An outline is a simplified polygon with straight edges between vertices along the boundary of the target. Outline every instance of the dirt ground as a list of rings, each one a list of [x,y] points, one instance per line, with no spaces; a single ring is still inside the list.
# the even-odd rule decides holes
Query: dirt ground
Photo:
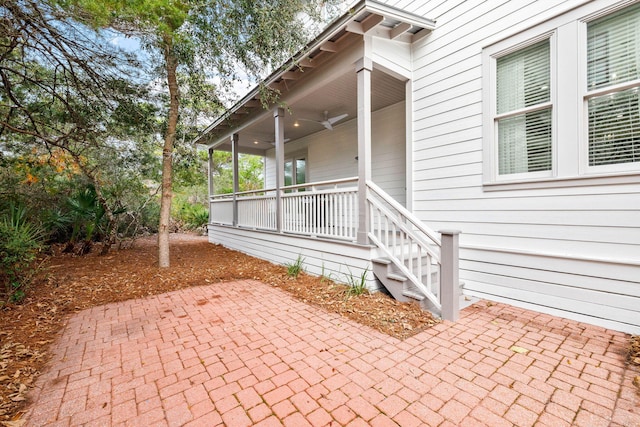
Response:
[[[106,256],[97,256],[98,248],[92,253],[81,257],[54,251],[45,264],[40,278],[29,291],[22,304],[0,307],[0,425],[16,427],[21,425],[20,416],[28,403],[25,396],[48,359],[47,350],[63,326],[65,318],[72,313],[99,305],[168,292],[186,287],[206,285],[241,279],[255,279],[283,289],[302,301],[342,315],[394,337],[404,339],[438,322],[415,304],[401,303],[380,293],[370,295],[348,296],[345,286],[305,274],[292,278],[288,277],[286,267],[272,264],[207,242],[206,237],[187,234],[171,234],[171,268],[161,270],[157,266],[157,246],[155,236],[137,239],[130,248],[112,252]]]

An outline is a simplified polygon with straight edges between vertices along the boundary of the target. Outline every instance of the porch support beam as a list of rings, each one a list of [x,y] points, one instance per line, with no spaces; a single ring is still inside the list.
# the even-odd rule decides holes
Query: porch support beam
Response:
[[[211,224],[213,216],[211,198],[214,194],[213,177],[212,175],[213,171],[213,155],[214,149],[209,147],[208,152],[208,200],[209,222]]]
[[[412,25],[408,23],[401,23],[391,30],[390,35],[391,39],[395,39],[399,37],[411,29]]]
[[[460,293],[459,270],[459,230],[440,230],[441,236],[441,314],[442,319],[456,322],[459,318],[459,299]]]
[[[275,133],[276,180],[276,228],[277,232],[282,232],[282,219],[283,215],[282,202],[282,191],[281,189],[284,185],[284,121],[284,117],[285,113],[283,108],[278,107],[274,109]]]
[[[236,132],[231,136],[232,156],[233,185],[233,226],[237,228],[238,222],[237,194],[239,191],[239,186],[238,149],[239,136]]]
[[[371,80],[372,62],[371,57],[365,56],[356,62],[357,84],[357,126],[358,148],[358,227],[357,242],[360,244],[368,244],[369,240],[368,236],[369,228],[369,211],[367,208],[367,183],[371,178],[371,149],[372,145],[371,136],[371,125],[372,121],[371,102]],[[367,43],[365,38],[365,53]]]

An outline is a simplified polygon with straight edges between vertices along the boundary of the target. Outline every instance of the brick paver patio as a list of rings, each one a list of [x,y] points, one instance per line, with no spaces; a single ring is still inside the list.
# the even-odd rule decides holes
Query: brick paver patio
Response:
[[[115,425],[138,426],[325,426],[330,425],[371,426],[640,426],[639,395],[632,382],[638,370],[624,365],[627,335],[502,304],[477,303],[463,311],[459,323],[444,322],[403,342],[296,300],[280,290],[252,280],[186,289],[154,297],[93,308],[72,316],[58,341],[48,370],[39,378],[26,419],[29,426],[104,426]]]

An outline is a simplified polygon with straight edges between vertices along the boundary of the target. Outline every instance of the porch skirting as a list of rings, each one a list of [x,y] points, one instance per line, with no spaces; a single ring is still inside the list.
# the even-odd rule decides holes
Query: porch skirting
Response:
[[[281,265],[292,263],[300,256],[304,259],[303,264],[304,269],[307,273],[318,276],[323,275],[338,283],[348,283],[350,276],[358,280],[366,270],[367,286],[371,292],[383,289],[381,285],[375,278],[372,272],[371,259],[378,257],[378,249],[370,245],[360,245],[355,243],[342,241],[334,241],[311,237],[233,227],[225,225],[209,224],[208,229],[209,242],[217,244]]]

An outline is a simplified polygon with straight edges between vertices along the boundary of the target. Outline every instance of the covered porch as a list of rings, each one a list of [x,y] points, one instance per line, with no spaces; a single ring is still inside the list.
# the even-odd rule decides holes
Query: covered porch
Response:
[[[279,93],[279,103],[268,108],[257,87],[209,127],[196,142],[209,146],[210,160],[215,149],[232,152],[233,193],[217,194],[210,172],[210,240],[281,264],[292,262],[298,255],[307,259],[307,272],[340,278],[341,274],[366,278],[370,290],[385,286],[398,300],[417,299],[427,308],[453,321],[458,315],[457,232],[436,233],[430,230],[412,215],[412,74],[411,45],[433,30],[434,22],[373,1],[364,0],[353,10],[337,20],[284,67],[264,81],[264,85]],[[238,159],[241,152],[264,157],[264,188],[240,192]]]

